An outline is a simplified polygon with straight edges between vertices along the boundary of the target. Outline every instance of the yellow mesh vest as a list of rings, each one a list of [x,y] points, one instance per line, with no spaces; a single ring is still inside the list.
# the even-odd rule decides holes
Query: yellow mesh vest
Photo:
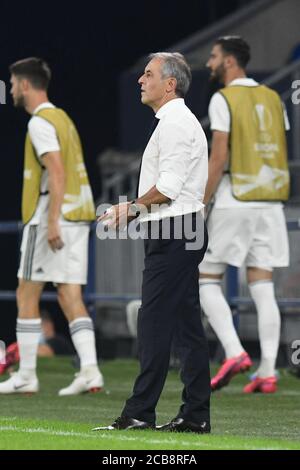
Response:
[[[80,139],[76,129],[72,121],[63,110],[56,108],[47,108],[39,111],[36,115],[41,117],[49,122],[55,127],[60,147],[61,154],[65,172],[65,189],[64,200],[62,206],[62,214],[65,219],[71,221],[91,221],[95,219],[95,209],[91,190],[84,162]],[[25,148],[24,181],[23,185],[22,208],[22,215],[23,223],[26,224],[32,217],[36,209],[40,193],[40,183],[42,171],[42,167],[37,157],[28,132],[26,137]]]
[[[254,87],[240,86],[229,86],[219,91],[227,101],[231,116],[230,147],[230,171],[233,195],[240,201],[284,201],[288,199],[289,193],[289,175],[287,157],[287,151],[283,112],[281,100],[277,93],[263,85]]]

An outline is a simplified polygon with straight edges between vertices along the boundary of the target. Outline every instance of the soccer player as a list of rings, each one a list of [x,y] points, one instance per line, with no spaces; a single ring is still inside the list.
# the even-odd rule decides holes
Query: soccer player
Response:
[[[258,327],[261,350],[261,361],[255,379],[243,389],[246,394],[256,391],[267,393],[276,391],[275,365],[280,337],[280,314],[274,293],[272,274],[274,268],[289,266],[288,238],[282,203],[288,198],[289,186],[285,130],[289,126],[280,98],[276,92],[247,77],[245,69],[250,57],[250,47],[241,37],[231,36],[217,39],[213,47],[207,65],[211,71],[211,78],[219,81],[224,87],[212,97],[209,107],[209,116],[213,135],[209,166],[209,174],[204,201],[207,205],[214,194],[215,202],[208,221],[209,241],[208,249],[200,268],[200,296],[202,307],[211,325],[222,344],[226,355],[225,362],[211,382],[212,391],[225,386],[235,374],[247,370],[253,363],[242,346],[235,330],[230,309],[221,289],[221,280],[228,264],[239,267],[246,264],[250,294],[258,312]]]
[[[39,383],[36,373],[36,360],[41,328],[39,305],[40,297],[46,282],[56,283],[58,294],[58,301],[68,321],[73,342],[80,359],[81,370],[69,386],[59,391],[59,396],[76,395],[84,392],[100,390],[103,385],[103,378],[97,363],[93,323],[88,314],[82,299],[81,287],[87,281],[87,266],[89,226],[95,215],[92,194],[85,167],[79,135],[72,121],[66,113],[49,102],[47,91],[51,75],[49,67],[43,60],[36,58],[27,58],[11,65],[11,92],[15,106],[24,108],[31,116],[29,123],[25,146],[24,180],[22,202],[22,213],[24,228],[21,249],[21,259],[18,273],[19,283],[17,291],[18,316],[17,323],[17,339],[20,355],[20,367],[17,373],[0,384],[0,393],[14,393],[39,392]]]

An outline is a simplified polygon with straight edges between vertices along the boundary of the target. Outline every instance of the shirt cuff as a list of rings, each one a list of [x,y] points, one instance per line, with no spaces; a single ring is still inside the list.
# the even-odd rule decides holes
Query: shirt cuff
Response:
[[[60,152],[60,147],[56,147],[55,149],[55,147],[51,148],[48,147],[44,149],[39,149],[39,155],[38,153],[39,158],[41,158],[47,154],[47,153],[56,152]]]
[[[225,126],[215,125],[216,126],[212,125],[211,124],[210,129],[212,132],[215,131],[219,131],[227,133],[230,133],[230,129],[226,128]]]
[[[156,185],[157,190],[161,193],[167,197],[172,200],[175,200],[179,195],[181,191],[184,181],[176,175],[169,173],[165,172],[160,174],[159,179]]]

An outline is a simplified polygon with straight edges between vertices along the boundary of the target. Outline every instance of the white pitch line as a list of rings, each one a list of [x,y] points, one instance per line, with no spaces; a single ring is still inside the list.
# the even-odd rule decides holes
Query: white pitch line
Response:
[[[74,431],[55,431],[45,428],[38,427],[36,428],[22,428],[15,426],[0,426],[0,431],[7,431],[32,433],[36,433],[52,435],[57,436],[78,437],[100,439],[112,439],[112,433],[102,433],[96,432],[86,433],[82,433]],[[127,436],[115,435],[119,441],[136,441],[145,442],[153,444],[158,444],[162,443],[167,444],[178,443],[178,441],[170,439],[168,440],[142,438]],[[186,445],[192,445],[192,442],[180,441],[181,444]],[[205,443],[202,445],[208,446],[209,444]],[[199,446],[201,444],[195,443]]]
[[[31,433],[46,434],[56,436],[74,437],[93,438],[97,438],[97,436],[91,435],[87,433],[83,433],[72,431],[53,431],[49,429],[45,428],[38,427],[36,428],[22,428],[15,426],[0,426],[0,431],[10,431],[22,433],[22,432],[27,433]]]
[[[18,419],[15,415],[14,417],[0,417],[0,421],[6,422],[9,421],[7,422],[12,421],[16,421]]]
[[[36,428],[22,428],[15,426],[0,426],[0,431],[10,431],[22,433],[30,433],[43,434],[51,436],[78,437],[90,439],[92,438],[95,439],[112,439],[112,433],[98,433],[96,434],[84,433],[73,431],[55,431],[45,428],[38,427]],[[154,439],[142,438],[127,436],[116,435],[117,440],[126,442],[144,442],[148,444],[179,444],[179,441],[170,439]],[[209,447],[215,443],[204,442],[200,442],[180,441],[180,444],[186,446],[193,446],[201,448],[204,447]],[[264,447],[260,450],[288,450],[281,447]],[[223,445],[217,448],[227,450],[233,450],[233,446]],[[252,446],[242,444],[242,448],[246,450],[252,450],[255,448]],[[192,450],[197,450],[193,448]]]

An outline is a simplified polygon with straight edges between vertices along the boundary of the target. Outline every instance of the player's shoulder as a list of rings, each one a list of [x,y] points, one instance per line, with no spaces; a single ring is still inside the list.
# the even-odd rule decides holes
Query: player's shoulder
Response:
[[[213,106],[226,103],[226,102],[223,92],[222,94],[223,89],[221,89],[219,90],[213,94],[210,100],[210,106]]]
[[[209,114],[211,114],[215,112],[219,113],[220,111],[225,110],[227,111],[228,106],[226,100],[220,89],[220,91],[218,91],[213,94],[209,103]]]
[[[260,85],[263,90],[271,96],[275,97],[281,101],[280,94],[274,89],[266,85],[262,84]]]
[[[53,125],[43,117],[37,115],[33,115],[30,119],[28,123],[28,131],[31,133],[39,132],[38,131],[47,129],[48,130],[53,127]]]

